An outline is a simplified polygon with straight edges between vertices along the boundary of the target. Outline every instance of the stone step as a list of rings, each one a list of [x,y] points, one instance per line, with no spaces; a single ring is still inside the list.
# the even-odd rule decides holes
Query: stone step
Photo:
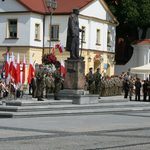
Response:
[[[17,106],[1,105],[0,106],[0,111],[15,112],[26,112],[31,111],[29,112],[38,111],[47,111],[51,110],[49,111],[58,110],[73,110],[77,109],[75,110],[91,109],[95,109],[112,108],[117,108],[130,107],[134,108],[132,107],[137,107],[137,106],[142,108],[143,107],[150,107],[150,103],[136,103],[136,106],[134,102],[128,102],[130,103],[123,102],[125,103],[121,102],[119,103],[101,103],[97,104],[81,105],[68,104],[60,105],[56,105],[49,103],[51,104],[45,105],[46,104],[42,105],[33,105],[29,106],[31,105],[25,106],[27,105]]]
[[[0,110],[0,117],[3,118],[13,118],[11,117],[15,118],[32,117],[43,117],[50,116],[48,117],[53,116],[63,116],[67,115],[65,116],[72,115],[87,115],[87,114],[89,115],[103,113],[114,113],[121,112],[142,111],[149,111],[150,109],[150,107],[142,107],[144,108],[138,107],[134,107],[136,108],[131,107],[128,107],[124,108],[108,108],[110,109],[106,108],[100,109],[98,108],[92,109],[74,110],[62,110],[46,111],[42,111],[26,112],[1,112]]]
[[[74,104],[66,105],[50,105],[44,106],[46,105],[38,106],[24,106],[26,105],[20,106],[7,106],[1,105],[0,108],[0,116],[1,118],[24,117],[33,117],[52,116],[71,115],[78,115],[83,114],[81,115],[88,114],[99,113],[110,112],[127,111],[146,110],[150,110],[150,103],[148,102],[141,102],[127,101],[129,102],[111,103],[103,103],[88,105],[72,105]]]
[[[37,101],[37,99],[32,99],[28,100],[22,99],[18,99],[16,100],[3,100],[2,103],[9,106],[33,106],[37,105],[35,106],[48,105],[56,105],[71,104],[72,102],[72,100],[63,100],[59,101],[53,100],[48,100],[44,99],[44,101]]]

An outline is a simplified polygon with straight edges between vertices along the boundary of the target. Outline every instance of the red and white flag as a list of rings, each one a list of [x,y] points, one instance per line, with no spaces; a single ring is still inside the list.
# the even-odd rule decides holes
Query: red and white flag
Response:
[[[9,69],[10,77],[13,82],[16,82],[16,70],[14,56],[12,51],[10,66]]]
[[[64,60],[61,59],[61,65],[60,69],[61,75],[64,79],[65,78],[66,72],[64,61]]]
[[[30,84],[32,79],[33,78],[34,78],[35,73],[35,69],[34,69],[32,57],[30,57],[30,63],[29,67],[28,80],[28,84]]]
[[[6,56],[6,61],[4,66],[5,74],[5,79],[8,77],[9,73],[10,61],[9,57],[9,53],[7,51]]]
[[[55,48],[59,50],[60,54],[61,53],[64,51],[64,47],[60,42],[56,44],[55,47]]]
[[[24,54],[23,64],[22,69],[22,78],[21,83],[23,84],[25,81],[26,69],[26,59]]]
[[[20,57],[18,52],[17,56],[17,60],[16,69],[16,83],[20,83]]]

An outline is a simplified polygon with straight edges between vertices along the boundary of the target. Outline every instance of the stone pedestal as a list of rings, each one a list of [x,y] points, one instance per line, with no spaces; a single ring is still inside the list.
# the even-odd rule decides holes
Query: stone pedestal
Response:
[[[85,82],[85,61],[84,63],[83,59],[69,59],[65,61],[65,66],[67,71],[66,76],[64,82],[64,90],[61,90],[58,94],[58,98],[67,100],[72,100],[72,103],[75,104],[94,104],[99,102],[98,97],[98,95],[93,95],[89,94],[89,92],[84,90]],[[51,94],[48,95],[49,98],[53,98]]]
[[[64,83],[64,88],[67,89],[75,89],[77,90],[84,89],[85,83],[85,62],[81,59],[69,59],[65,61],[65,66],[67,71]]]

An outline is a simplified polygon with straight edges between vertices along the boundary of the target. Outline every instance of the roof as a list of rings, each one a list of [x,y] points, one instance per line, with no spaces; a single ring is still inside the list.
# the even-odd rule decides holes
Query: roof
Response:
[[[132,44],[135,45],[150,45],[150,39],[145,39],[143,40],[138,40],[133,42]]]
[[[78,8],[79,10],[85,7],[91,3],[95,1],[96,0],[57,0],[57,8],[53,13],[56,15],[68,15],[73,12],[71,11],[75,8]],[[43,14],[48,14],[50,13],[46,5],[45,0],[17,0],[19,3],[26,7],[29,11],[38,13]],[[119,24],[117,20],[113,14],[112,14],[105,1],[104,0],[100,0],[101,3],[105,9],[109,14],[117,25]]]
[[[58,4],[57,8],[54,13],[57,14],[69,14],[71,13],[73,8],[77,8],[80,9],[84,7],[93,1],[94,0],[57,0],[57,6]],[[49,12],[46,6],[45,0],[38,0],[38,3],[37,0],[16,0],[23,5],[28,9],[33,12],[35,12],[43,14],[49,13]]]

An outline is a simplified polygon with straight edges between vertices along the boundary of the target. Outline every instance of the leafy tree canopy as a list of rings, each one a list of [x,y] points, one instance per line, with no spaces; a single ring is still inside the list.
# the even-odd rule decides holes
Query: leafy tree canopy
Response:
[[[113,13],[117,18],[121,25],[122,24],[130,24],[141,27],[141,28],[150,26],[150,0],[106,0],[107,4],[109,5],[111,10]]]

